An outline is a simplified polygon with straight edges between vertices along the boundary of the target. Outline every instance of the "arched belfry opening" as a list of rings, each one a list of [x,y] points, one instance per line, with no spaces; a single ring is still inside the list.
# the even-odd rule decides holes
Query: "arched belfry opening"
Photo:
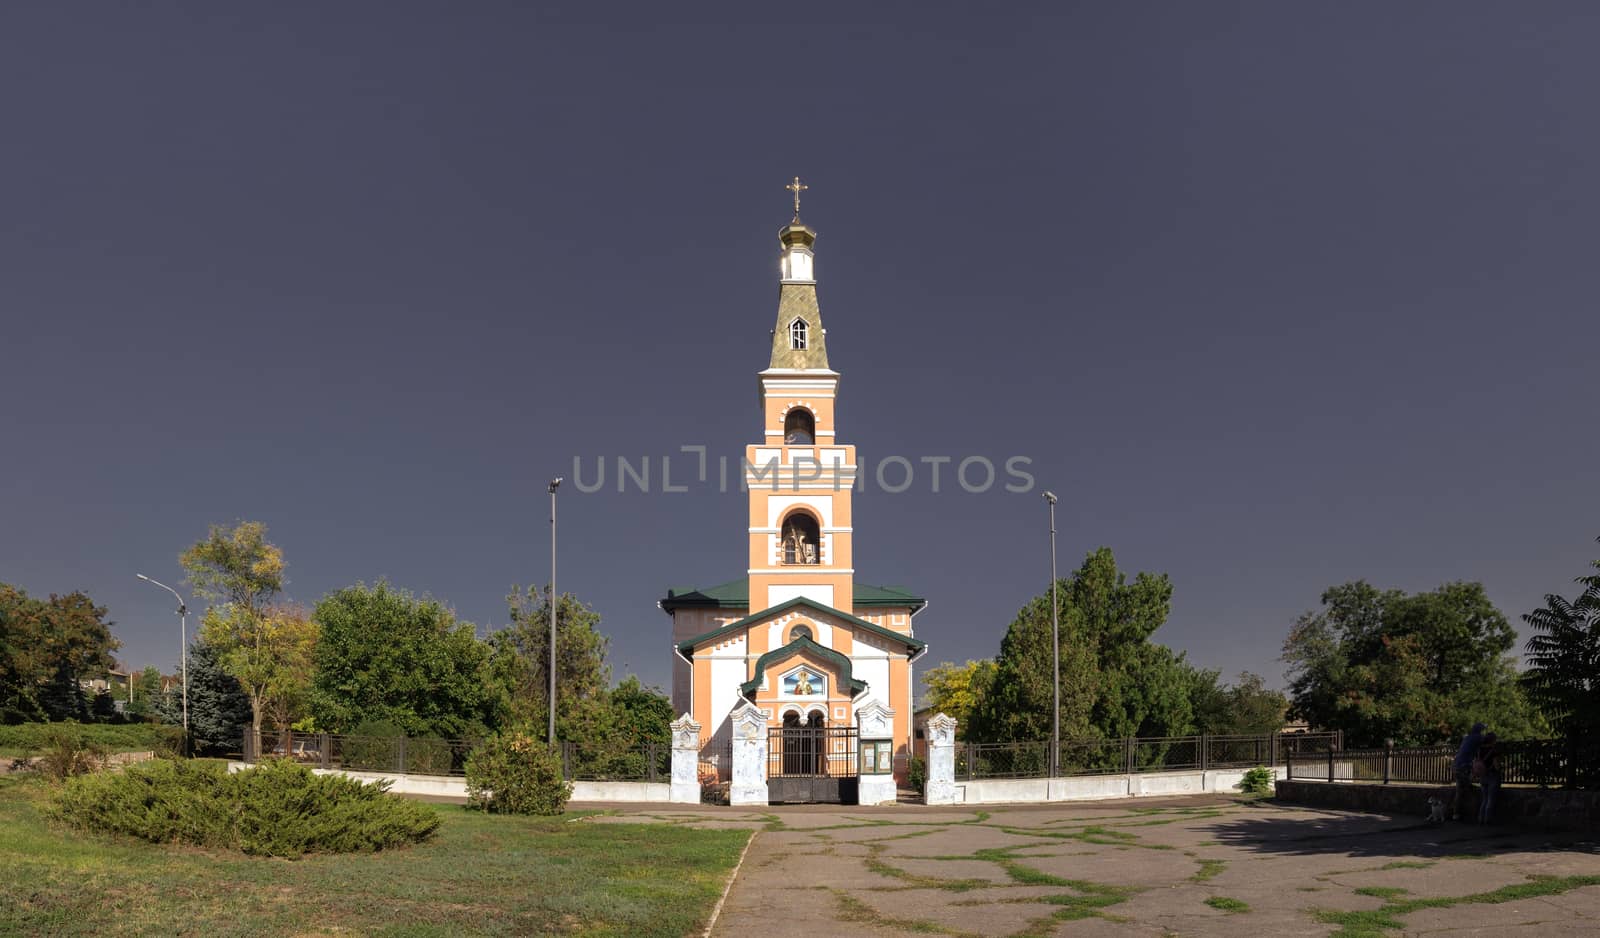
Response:
[[[815,516],[805,511],[794,511],[785,517],[781,529],[782,560],[783,564],[820,564],[820,526]]]
[[[786,414],[784,425],[784,441],[786,445],[810,445],[814,442],[815,434],[815,424],[814,417],[810,411],[803,407],[794,407]]]

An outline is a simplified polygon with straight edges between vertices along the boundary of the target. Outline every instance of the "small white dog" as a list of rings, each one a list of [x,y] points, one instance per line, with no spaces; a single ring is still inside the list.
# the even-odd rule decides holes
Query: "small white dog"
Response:
[[[1428,797],[1427,804],[1429,808],[1429,814],[1428,819],[1429,823],[1442,824],[1445,820],[1445,803],[1440,799],[1436,797]]]

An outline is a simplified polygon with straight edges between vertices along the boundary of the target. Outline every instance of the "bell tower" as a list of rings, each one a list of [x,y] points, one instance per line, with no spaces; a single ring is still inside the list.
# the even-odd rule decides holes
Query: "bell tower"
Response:
[[[744,479],[749,498],[749,601],[752,614],[801,595],[847,613],[852,612],[853,573],[851,495],[856,473],[855,447],[836,442],[835,406],[839,374],[828,367],[826,339],[816,292],[814,247],[818,234],[799,219],[800,193],[808,188],[797,177],[787,188],[794,193],[795,216],[779,233],[781,252],[777,321],[772,333],[770,366],[759,374],[763,427],[763,442],[747,447]]]

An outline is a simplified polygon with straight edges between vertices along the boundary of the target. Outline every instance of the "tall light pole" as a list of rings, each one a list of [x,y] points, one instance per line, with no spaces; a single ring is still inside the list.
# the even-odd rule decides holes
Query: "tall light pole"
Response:
[[[180,661],[182,708],[182,723],[185,739],[185,751],[187,751],[189,729],[188,706],[187,653],[186,621],[187,607],[182,597],[172,588],[141,573],[135,575],[140,579],[166,590],[173,595],[178,604],[177,612],[180,617]],[[130,672],[130,696],[131,694],[131,670]]]
[[[1057,570],[1055,509],[1058,497],[1048,491],[1043,494],[1049,506],[1049,523],[1051,570],[1050,589],[1052,616],[1053,707],[1052,714],[1052,744],[1050,758],[1051,777],[1059,775],[1060,714],[1059,627],[1059,617],[1057,591]]]
[[[556,588],[556,557],[557,537],[556,514],[556,492],[564,478],[556,477],[548,485],[550,500],[551,562],[550,584],[549,645],[548,651],[549,667],[548,723],[547,730],[547,743],[554,748],[556,742],[555,716],[556,710],[556,657],[558,610],[559,595]]]

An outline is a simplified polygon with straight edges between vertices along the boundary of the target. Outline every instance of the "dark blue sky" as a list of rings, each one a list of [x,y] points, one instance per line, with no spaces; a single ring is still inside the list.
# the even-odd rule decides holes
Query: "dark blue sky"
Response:
[[[700,7],[525,4],[9,4],[0,10],[0,507],[0,578],[39,594],[82,588],[110,607],[129,662],[172,667],[178,646],[167,599],[133,574],[177,580],[176,554],[214,522],[261,519],[287,555],[296,600],[376,577],[442,598],[479,626],[504,625],[508,586],[548,576],[545,481],[582,457],[668,456],[687,443],[736,456],[760,435],[755,388],[776,308],[776,231],[788,218],[784,181],[804,176],[832,366],[843,373],[838,431],[865,456],[1030,456],[1038,483],[1060,494],[1062,572],[1103,544],[1129,569],[1171,574],[1173,617],[1158,636],[1205,666],[1278,675],[1283,633],[1328,585],[1359,577],[1410,590],[1477,578],[1512,619],[1582,572],[1596,551],[1596,339],[1600,11],[1591,2],[1264,4],[825,5]],[[1011,616],[1048,578],[1044,506],[1038,495],[931,493],[925,480],[906,493],[856,498],[857,578],[920,589],[932,602],[917,624],[933,662],[993,654]],[[562,491],[561,583],[601,611],[617,671],[666,682],[669,621],[653,605],[668,585],[727,581],[745,569],[744,500],[737,494]]]

